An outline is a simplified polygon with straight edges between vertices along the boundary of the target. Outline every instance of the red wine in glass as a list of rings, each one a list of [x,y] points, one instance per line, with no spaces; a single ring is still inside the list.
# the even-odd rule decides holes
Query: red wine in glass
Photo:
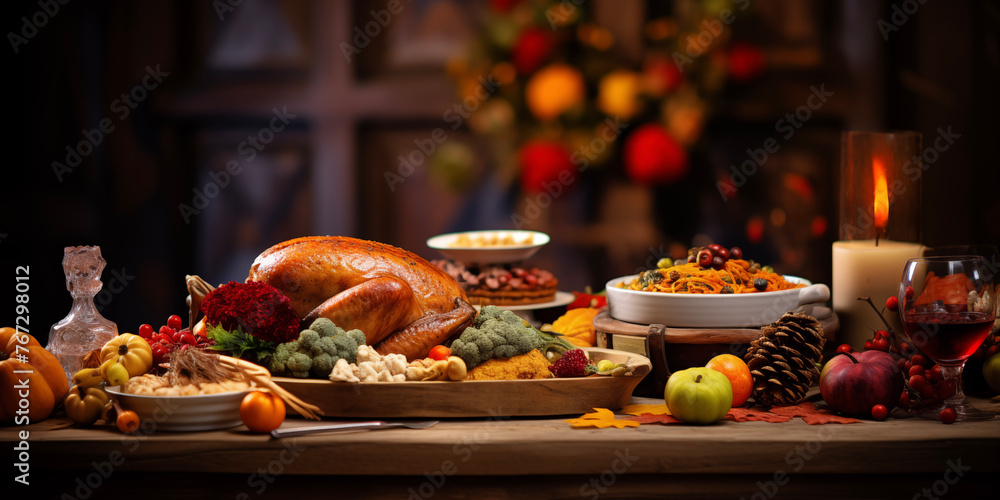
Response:
[[[954,388],[954,393],[943,402],[946,407],[954,410],[958,421],[991,419],[996,417],[996,413],[975,408],[967,399],[961,385],[962,371],[967,360],[988,336],[996,316],[996,288],[986,262],[981,256],[956,255],[918,258],[906,261],[898,290],[899,314],[904,331],[911,343],[939,365],[944,383]],[[923,418],[939,418],[940,407],[917,415]]]
[[[915,346],[935,360],[946,363],[954,363],[963,361],[973,354],[982,343],[990,331],[994,321],[993,316],[982,312],[924,312],[909,314],[903,324],[904,330]]]

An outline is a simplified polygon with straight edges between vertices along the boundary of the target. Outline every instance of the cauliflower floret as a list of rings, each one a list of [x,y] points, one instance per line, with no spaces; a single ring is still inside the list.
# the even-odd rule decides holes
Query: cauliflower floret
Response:
[[[330,379],[334,381],[354,382],[355,383],[360,382],[360,380],[355,373],[357,366],[347,362],[345,359],[341,359],[336,362],[330,374]]]
[[[360,365],[365,362],[373,361],[381,358],[381,356],[370,346],[366,345],[362,345],[357,347],[356,354],[356,363]]]

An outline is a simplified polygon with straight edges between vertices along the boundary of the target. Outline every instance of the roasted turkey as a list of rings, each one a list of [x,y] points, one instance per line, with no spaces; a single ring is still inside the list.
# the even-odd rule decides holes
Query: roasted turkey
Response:
[[[403,354],[410,360],[424,358],[432,348],[470,325],[476,314],[458,283],[442,270],[415,254],[386,244],[346,237],[314,236],[294,239],[276,245],[266,250],[255,259],[247,279],[270,284],[288,297],[295,312],[308,321],[321,317],[327,318],[346,330],[359,329],[366,334],[367,342],[381,354],[396,353]]]

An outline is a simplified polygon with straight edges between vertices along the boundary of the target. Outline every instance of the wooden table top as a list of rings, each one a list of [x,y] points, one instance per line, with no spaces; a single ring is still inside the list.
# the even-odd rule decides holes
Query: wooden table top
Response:
[[[607,474],[647,479],[653,483],[687,484],[693,475],[724,483],[721,478],[743,478],[749,487],[757,480],[778,480],[778,473],[813,478],[796,486],[823,484],[822,477],[836,488],[835,477],[867,478],[873,484],[886,486],[893,477],[908,484],[915,475],[931,483],[958,461],[958,467],[971,467],[965,486],[995,487],[1000,473],[1000,417],[986,422],[962,422],[950,425],[910,418],[852,424],[806,425],[800,418],[784,423],[748,422],[698,426],[648,424],[626,429],[571,428],[563,418],[503,418],[498,418],[445,420],[428,430],[393,429],[310,435],[280,439],[249,433],[243,428],[197,433],[156,433],[128,437],[108,427],[76,428],[63,418],[54,418],[23,428],[0,427],[0,440],[7,451],[18,443],[18,431],[29,430],[31,471],[46,477],[57,471],[73,471],[61,478],[85,477],[108,461],[119,462],[115,468],[135,474],[193,473],[219,478],[230,476],[237,483],[270,466],[284,475],[351,475],[408,477],[411,484],[420,485],[434,477],[447,477],[459,485],[461,476],[492,477],[486,480],[477,479],[475,485],[503,483],[501,476],[566,476],[570,486],[580,486],[579,479]],[[313,484],[318,478],[283,478],[285,484]],[[999,402],[976,400],[978,406],[1000,412]],[[308,421],[290,417],[283,426],[292,427],[311,425]],[[663,400],[633,398],[634,403],[657,403]],[[692,486],[688,494],[703,490]]]

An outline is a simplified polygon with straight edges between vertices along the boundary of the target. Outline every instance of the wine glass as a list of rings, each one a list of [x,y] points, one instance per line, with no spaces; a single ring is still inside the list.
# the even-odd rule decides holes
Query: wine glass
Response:
[[[942,383],[949,387],[954,383],[955,393],[945,400],[943,406],[920,414],[923,418],[939,418],[940,410],[946,407],[954,409],[958,421],[993,419],[995,413],[977,409],[970,404],[962,389],[961,373],[967,358],[975,351],[988,335],[995,319],[995,291],[992,286],[992,276],[985,260],[980,256],[965,255],[916,258],[908,260],[904,268],[898,291],[899,313],[904,331],[911,343],[941,367]]]

